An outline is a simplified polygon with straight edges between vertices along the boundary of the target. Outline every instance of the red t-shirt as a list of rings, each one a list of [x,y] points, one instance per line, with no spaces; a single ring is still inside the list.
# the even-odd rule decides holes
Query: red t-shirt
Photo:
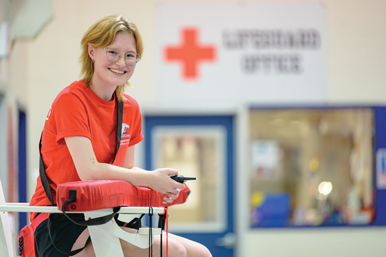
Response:
[[[98,162],[107,163],[111,163],[114,157],[116,145],[117,113],[117,108],[115,100],[111,101],[106,101],[97,96],[91,88],[87,87],[85,81],[81,80],[73,83],[61,91],[54,101],[47,116],[43,131],[41,152],[43,156],[43,160],[47,177],[51,181],[50,186],[55,204],[56,202],[56,193],[57,185],[72,181],[80,181],[71,156],[63,138],[74,136],[82,136],[90,139]],[[122,166],[128,147],[139,143],[144,137],[141,131],[141,114],[138,104],[135,99],[123,93],[124,100],[122,124],[122,133],[120,147],[113,165]],[[40,206],[52,205],[46,195],[39,176],[37,180],[37,184],[35,192],[29,205]],[[36,214],[31,214],[31,222],[34,218]]]

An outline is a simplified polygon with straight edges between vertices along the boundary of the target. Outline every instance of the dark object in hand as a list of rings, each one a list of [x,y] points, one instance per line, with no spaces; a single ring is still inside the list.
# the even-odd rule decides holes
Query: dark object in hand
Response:
[[[177,175],[179,176],[174,175],[170,175],[170,178],[176,181],[176,182],[183,183],[188,180],[196,180],[196,178],[194,177],[185,177],[182,175]]]

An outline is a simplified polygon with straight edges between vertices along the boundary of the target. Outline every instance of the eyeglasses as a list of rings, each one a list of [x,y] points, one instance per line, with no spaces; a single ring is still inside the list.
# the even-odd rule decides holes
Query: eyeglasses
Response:
[[[117,51],[113,49],[106,48],[102,48],[106,51],[106,55],[109,61],[113,62],[117,62],[121,57],[123,55],[124,55],[125,61],[127,65],[132,66],[136,65],[136,64],[141,58],[142,57],[138,54],[134,52],[130,52],[128,53],[119,55]]]

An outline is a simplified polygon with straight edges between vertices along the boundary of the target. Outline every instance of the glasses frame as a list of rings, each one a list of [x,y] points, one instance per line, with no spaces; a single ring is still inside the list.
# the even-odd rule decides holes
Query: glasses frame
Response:
[[[120,60],[121,56],[124,56],[125,61],[126,65],[130,66],[134,66],[138,63],[141,58],[141,57],[138,53],[132,52],[130,52],[123,54],[118,55],[116,60],[114,61],[110,60],[108,56],[108,50],[112,50],[116,51],[115,49],[111,49],[106,47],[102,49],[106,50],[105,51],[107,59],[112,62],[118,62]],[[127,54],[130,53],[137,55],[136,62],[133,64],[128,64],[127,61]]]

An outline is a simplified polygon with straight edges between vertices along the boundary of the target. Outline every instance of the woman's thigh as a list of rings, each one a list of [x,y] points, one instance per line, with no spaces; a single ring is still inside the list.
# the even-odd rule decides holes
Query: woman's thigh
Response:
[[[206,257],[210,257],[212,256],[209,250],[203,245],[197,242],[169,233],[169,240],[173,240],[177,241],[182,244],[187,252],[187,256],[189,257],[193,256]]]
[[[183,257],[187,256],[208,257],[212,256],[209,251],[206,247],[198,243],[169,233],[168,243],[168,247],[169,257]],[[121,239],[121,243],[124,254],[125,257],[145,257],[149,256],[149,248],[142,249],[135,246]],[[155,235],[153,243],[152,248],[153,257],[160,257],[161,243],[161,239],[159,235]],[[83,251],[73,257],[94,257],[95,255],[92,244],[91,242]],[[166,256],[166,235],[163,231],[162,246],[163,256]],[[136,230],[128,228],[123,227],[121,228],[125,230],[130,233],[136,233]],[[86,230],[81,241],[88,237],[88,231]],[[82,243],[78,244],[82,246]]]

